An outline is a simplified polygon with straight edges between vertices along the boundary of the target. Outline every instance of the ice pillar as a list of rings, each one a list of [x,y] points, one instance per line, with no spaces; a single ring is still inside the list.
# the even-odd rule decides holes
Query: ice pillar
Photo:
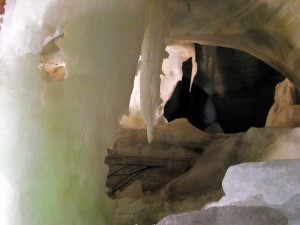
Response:
[[[115,129],[122,114],[127,110],[143,36],[145,11],[145,1],[138,0],[80,1],[50,1],[24,0],[17,1],[10,15],[13,26],[3,28],[10,36],[2,36],[3,44],[0,73],[0,185],[0,197],[7,196],[7,200],[0,200],[0,213],[5,225],[62,224],[95,224],[99,225],[113,223],[109,202],[105,196],[104,188],[107,168],[103,165],[107,147],[111,144]],[[54,83],[36,69],[38,62],[37,52],[41,49],[43,41],[47,36],[53,34],[57,25],[64,25],[65,37],[61,44],[64,49],[69,77],[65,81]]]

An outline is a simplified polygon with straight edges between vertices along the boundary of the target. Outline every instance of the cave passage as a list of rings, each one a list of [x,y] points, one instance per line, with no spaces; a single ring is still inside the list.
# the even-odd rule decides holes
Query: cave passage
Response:
[[[186,118],[196,127],[203,130],[215,122],[219,123],[225,133],[230,133],[243,132],[247,130],[251,127],[264,127],[269,110],[274,102],[275,85],[284,79],[283,75],[260,60],[249,54],[238,50],[224,47],[204,46],[195,43],[196,60],[198,67],[197,72],[193,80],[191,79],[192,67],[192,63],[191,58],[184,62],[182,67],[183,73],[183,78],[177,84],[172,95],[165,106],[164,115],[169,122],[177,118]],[[191,81],[192,85],[190,90]]]
[[[178,82],[170,99],[166,103],[164,111],[164,115],[167,119],[169,121],[179,118],[187,118],[191,124],[195,126],[200,129],[204,129],[216,121],[217,117],[216,112],[216,107],[208,94],[200,87],[193,82],[190,92],[191,75],[192,71],[192,58],[189,58],[187,61],[183,62],[182,71],[183,69],[183,75],[182,80]],[[199,77],[199,74],[195,75]]]

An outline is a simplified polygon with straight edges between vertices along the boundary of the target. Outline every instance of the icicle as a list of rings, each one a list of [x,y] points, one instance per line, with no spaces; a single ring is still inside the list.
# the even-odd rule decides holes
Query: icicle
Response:
[[[154,0],[148,0],[147,11],[146,25],[144,37],[142,47],[142,58],[141,79],[140,83],[141,103],[141,114],[147,125],[147,133],[149,143],[153,139],[152,132],[155,112],[160,102],[160,78],[161,70],[163,59],[166,53],[165,52],[166,17],[167,3],[166,1]]]

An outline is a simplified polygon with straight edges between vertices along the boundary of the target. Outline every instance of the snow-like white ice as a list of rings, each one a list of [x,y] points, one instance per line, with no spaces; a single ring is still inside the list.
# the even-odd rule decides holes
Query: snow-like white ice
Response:
[[[227,171],[222,183],[223,189],[226,195],[219,203],[219,205],[226,205],[232,202],[245,200],[252,196],[261,196],[262,200],[271,205],[273,204],[280,205],[300,193],[300,189],[295,187],[300,187],[300,174],[296,172],[300,170],[300,160],[276,160],[276,161],[253,163],[246,163],[230,167]]]
[[[246,207],[226,206],[221,207],[217,207],[197,212],[184,213],[182,214],[168,216],[158,223],[158,225],[179,225],[183,224],[188,225],[234,225],[246,225],[250,224],[261,225],[287,225],[287,219],[280,211],[267,207]]]
[[[300,220],[300,173],[299,175],[300,167],[300,160],[275,160],[275,161],[255,163],[249,163],[233,166],[229,168],[225,176],[222,184],[225,195],[217,204],[219,206],[229,205],[246,206],[266,206],[281,211],[281,213],[287,217],[290,225],[298,225]]]
[[[198,211],[169,216],[160,221],[159,225],[197,224],[211,224],[237,224],[241,225],[252,224],[281,224],[298,225],[300,220],[300,176],[299,172],[300,168],[300,160],[291,160],[278,160],[266,162],[252,163],[246,163],[233,166],[228,169],[223,182],[223,189],[226,195],[217,203],[210,205],[210,208]]]

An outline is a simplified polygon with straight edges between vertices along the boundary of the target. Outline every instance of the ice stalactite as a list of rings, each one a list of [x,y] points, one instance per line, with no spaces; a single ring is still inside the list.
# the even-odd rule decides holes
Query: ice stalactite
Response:
[[[147,134],[149,142],[153,139],[152,133],[155,113],[160,102],[160,75],[162,72],[162,64],[163,60],[166,56],[165,47],[165,40],[167,21],[167,1],[152,0],[148,0],[147,11],[146,25],[142,47],[142,59],[141,78],[140,85],[141,113],[147,125]]]
[[[166,103],[172,95],[175,89],[177,84],[182,78],[182,63],[192,56],[193,60],[192,79],[196,74],[197,68],[197,64],[195,60],[195,53],[194,44],[182,44],[180,45],[171,45],[166,47],[166,51],[169,57],[163,60],[162,68],[163,74],[160,75],[161,82],[160,83],[160,97],[162,101],[158,108],[155,112],[154,120],[154,124],[158,123],[161,124],[168,122],[164,116],[164,108]],[[138,67],[134,82],[134,87],[131,95],[129,107],[129,113],[132,120],[130,121],[139,121],[139,127],[145,127],[146,125],[141,115],[140,92],[141,91],[140,84],[140,75],[141,60],[139,60]],[[138,124],[133,124],[130,122],[125,126],[135,126]],[[122,122],[126,121],[122,120],[121,124],[126,125]]]

